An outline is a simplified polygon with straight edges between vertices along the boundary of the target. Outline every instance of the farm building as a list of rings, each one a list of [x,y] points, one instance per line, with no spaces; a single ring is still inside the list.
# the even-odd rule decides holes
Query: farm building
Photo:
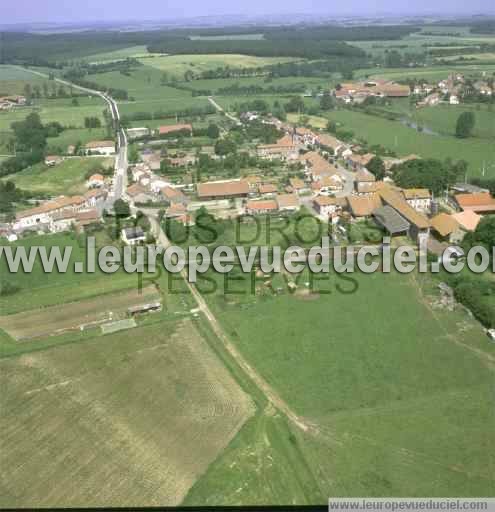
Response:
[[[249,184],[244,180],[231,180],[227,181],[222,181],[201,183],[197,185],[197,193],[199,198],[203,200],[213,200],[220,199],[239,198],[246,197],[249,192]]]
[[[288,211],[293,212],[298,210],[300,206],[298,198],[296,194],[280,194],[276,196],[276,203],[277,201],[279,211]]]
[[[409,222],[393,208],[390,206],[386,205],[381,207],[380,207],[373,211],[373,216],[376,222],[382,227],[391,235],[407,234],[409,232],[410,226]]]
[[[298,148],[294,138],[290,135],[285,135],[274,144],[266,144],[258,146],[257,151],[259,157],[268,159],[295,160],[298,156]]]
[[[192,135],[193,128],[191,124],[187,123],[182,124],[176,124],[172,125],[160,126],[157,133],[161,136],[167,136],[173,134],[178,136],[183,134]]]
[[[377,193],[373,193],[365,196],[348,196],[347,200],[350,211],[353,217],[357,219],[369,217],[372,215],[373,211],[381,206],[381,202],[380,197]]]
[[[445,213],[440,213],[431,219],[431,228],[436,237],[439,241],[452,243],[454,244],[459,243],[463,239],[465,232],[453,216]]]
[[[257,214],[264,214],[273,213],[278,211],[278,205],[276,201],[272,199],[267,199],[265,200],[248,200],[246,204],[245,210],[246,214],[256,215]]]
[[[408,231],[408,235],[415,240],[420,236],[429,235],[430,222],[429,222],[428,218],[408,204],[402,195],[398,192],[388,187],[382,187],[378,192],[382,202],[386,205],[390,206],[406,220],[411,225]]]
[[[459,194],[455,195],[455,199],[460,209],[464,211],[472,211],[476,213],[481,214],[495,213],[495,198],[492,197],[489,192],[483,193],[482,191],[481,193],[463,194]]]
[[[464,230],[468,232],[475,231],[478,225],[482,218],[482,217],[473,211],[467,209],[466,211],[453,214],[452,216],[460,226]]]

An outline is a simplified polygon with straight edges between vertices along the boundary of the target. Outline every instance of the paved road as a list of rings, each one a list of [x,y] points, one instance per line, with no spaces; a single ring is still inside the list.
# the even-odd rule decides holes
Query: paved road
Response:
[[[117,131],[117,151],[115,159],[115,165],[114,176],[111,190],[105,204],[105,209],[111,209],[116,199],[122,198],[127,185],[127,169],[128,165],[127,156],[127,138],[124,130],[120,126],[120,115],[117,103],[112,97],[107,94],[100,91],[87,88],[59,78],[55,78],[56,82],[73,88],[89,94],[101,97],[108,105],[114,123],[114,127]],[[48,75],[44,73],[27,68],[20,68],[23,70],[47,79]]]

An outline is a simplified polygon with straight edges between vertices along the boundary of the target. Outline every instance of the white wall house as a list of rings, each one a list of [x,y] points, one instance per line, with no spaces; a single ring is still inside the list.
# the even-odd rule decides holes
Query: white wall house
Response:
[[[110,140],[106,140],[102,141],[91,141],[85,145],[85,154],[98,154],[107,156],[115,154],[115,145],[114,141]]]

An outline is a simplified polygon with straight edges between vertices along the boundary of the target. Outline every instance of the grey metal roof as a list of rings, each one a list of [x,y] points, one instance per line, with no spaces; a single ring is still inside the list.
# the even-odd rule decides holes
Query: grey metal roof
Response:
[[[386,229],[389,233],[393,234],[407,231],[411,224],[394,209],[390,206],[386,205],[378,208],[374,210],[373,215],[377,222]]]

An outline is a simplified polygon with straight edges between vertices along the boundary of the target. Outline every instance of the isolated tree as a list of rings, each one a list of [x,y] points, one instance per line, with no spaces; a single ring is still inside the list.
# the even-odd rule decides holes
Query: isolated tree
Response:
[[[385,166],[383,161],[380,157],[376,156],[375,156],[368,162],[367,169],[372,173],[373,173],[377,180],[382,180],[385,176]]]
[[[325,111],[330,110],[334,108],[334,100],[332,96],[331,96],[329,92],[325,92],[321,98],[320,103],[320,108]]]
[[[215,145],[215,153],[220,156],[224,156],[231,153],[235,153],[237,148],[236,147],[236,143],[229,139],[218,139]]]
[[[216,124],[210,123],[207,129],[207,136],[210,138],[214,139],[218,139],[220,135],[220,131],[218,126]]]
[[[327,124],[326,129],[329,133],[336,134],[337,130],[337,126],[335,122],[330,120]]]
[[[46,144],[46,131],[41,122],[39,115],[36,113],[30,113],[24,121],[12,123],[11,127],[16,139],[16,143],[22,148],[29,151],[32,150],[41,150],[45,148]]]
[[[32,89],[30,84],[26,84],[24,87],[24,96],[26,97],[27,101],[30,101],[32,97]]]
[[[117,199],[114,203],[114,211],[116,216],[120,218],[125,218],[129,217],[131,213],[130,210],[128,203],[121,199]]]
[[[457,118],[456,131],[456,136],[460,138],[465,138],[470,137],[474,128],[475,124],[475,114],[472,112],[464,112]]]
[[[287,112],[292,112],[303,113],[305,110],[305,106],[303,98],[296,96],[294,96],[286,103],[284,107]]]

